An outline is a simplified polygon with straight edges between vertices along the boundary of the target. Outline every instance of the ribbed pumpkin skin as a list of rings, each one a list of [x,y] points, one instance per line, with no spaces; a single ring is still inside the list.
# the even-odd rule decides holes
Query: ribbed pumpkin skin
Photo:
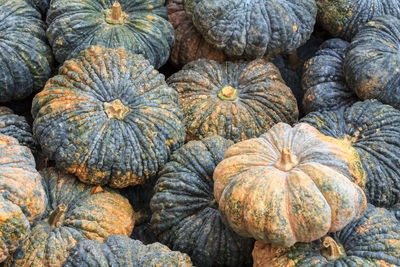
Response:
[[[30,95],[34,91],[41,89],[51,74],[52,58],[52,54],[45,37],[45,24],[41,20],[41,14],[30,5],[23,0],[0,0],[0,93],[0,102],[4,103],[13,100],[22,99]]]
[[[145,58],[149,60],[151,64],[157,68],[163,65],[168,59],[170,50],[174,41],[174,31],[167,19],[167,14],[164,5],[164,0],[99,0],[53,0],[47,14],[47,20],[48,28],[46,33],[55,56],[56,60],[61,63],[68,59],[78,56],[79,52],[93,45],[101,45],[110,48],[124,47],[129,52],[135,54],[143,54]],[[127,16],[122,24],[111,24],[106,21],[105,11],[111,8],[114,2],[119,2],[122,10]]]
[[[43,16],[45,15],[49,7],[50,1],[51,0],[25,0],[38,10]]]
[[[354,92],[347,86],[345,76],[343,71],[344,55],[349,43],[340,39],[336,38],[325,41],[321,46],[320,50],[310,59],[304,64],[304,72],[302,78],[302,87],[305,94],[303,101],[303,106],[306,113],[314,111],[329,110],[334,110],[344,106],[350,106],[358,99]]]
[[[289,266],[304,267],[345,266],[400,266],[400,225],[389,211],[383,208],[377,208],[368,204],[368,208],[361,219],[351,223],[342,230],[338,232],[330,234],[337,244],[342,246],[346,255],[338,259],[329,260],[323,256],[322,251],[324,247],[321,242],[307,243],[300,243],[290,248],[278,248],[258,242],[256,242],[253,252],[254,263],[254,267],[268,266],[273,267]]]
[[[248,59],[253,59],[261,57],[265,55],[269,56],[287,52],[291,52],[306,42],[309,38],[314,26],[317,12],[316,5],[314,0],[282,0],[264,1],[252,0],[248,1],[238,0],[220,0],[216,1],[202,0],[185,0],[185,10],[195,26],[208,43],[224,50],[225,54],[229,56],[242,56]]]
[[[389,207],[400,201],[400,112],[388,105],[384,105],[375,99],[357,102],[348,108],[335,111],[312,112],[299,121],[310,124],[317,128],[320,132],[326,135],[341,139],[348,139],[352,146],[356,149],[360,156],[363,167],[367,175],[367,179],[365,192],[369,202],[377,206],[384,207]]]
[[[350,41],[364,25],[375,17],[386,15],[392,15],[400,18],[400,2],[397,0],[334,0],[336,1],[328,0],[316,0],[318,11],[317,18],[317,22],[334,37],[339,37],[344,39]]]
[[[111,235],[101,243],[95,240],[84,240],[78,243],[78,245],[73,248],[70,255],[67,260],[62,266],[65,267],[99,267],[118,266],[159,267],[168,267],[172,266],[181,267],[189,267],[193,266],[188,255],[176,251],[172,251],[165,245],[158,243],[154,243],[149,245],[145,245],[138,240],[134,240],[120,235]]]
[[[33,131],[43,150],[49,158],[56,161],[58,167],[75,174],[81,181],[91,184],[105,184],[119,188],[142,183],[147,179],[155,175],[168,159],[170,153],[182,145],[184,140],[184,127],[181,121],[182,115],[178,105],[178,96],[174,89],[167,86],[163,75],[159,74],[141,55],[130,55],[122,48],[115,50],[94,46],[82,52],[78,58],[67,61],[59,70],[59,74],[48,81],[44,90],[36,95],[33,100],[32,113],[34,118]],[[122,108],[115,104],[119,102]]]
[[[14,255],[6,262],[6,266],[37,266],[52,267],[60,266],[67,258],[72,247],[76,245],[81,239],[92,239],[100,241],[113,234],[129,236],[134,226],[133,211],[127,199],[111,189],[104,187],[102,191],[94,194],[90,191],[94,188],[78,181],[73,175],[67,174],[53,168],[46,168],[41,171],[44,180],[43,184],[47,193],[48,204],[46,208],[46,212],[42,219],[31,226],[31,232],[28,239],[22,247],[16,251]],[[51,225],[50,214],[61,204],[66,205],[67,209],[64,218],[59,220],[59,225]]]
[[[172,249],[187,253],[196,266],[239,266],[250,264],[253,240],[240,237],[222,222],[218,207],[214,200],[212,175],[216,165],[222,160],[225,150],[234,143],[218,136],[210,136],[200,141],[190,141],[172,155],[170,160],[161,172],[155,187],[155,194],[151,201],[151,208],[153,213],[151,223],[154,230],[160,241]]]
[[[35,161],[32,154],[28,148],[20,145],[16,139],[10,136],[0,134],[0,234],[0,262],[2,262],[19,247],[20,247],[28,236],[30,231],[30,224],[39,218],[45,212],[46,201],[45,192],[41,182],[41,177],[35,168]]]
[[[400,61],[400,19],[389,16],[376,18],[365,25],[353,39],[346,54],[344,65],[344,70],[348,84],[355,92],[360,99],[377,99],[383,103],[389,104],[400,110],[400,73],[399,69]]]
[[[395,204],[395,205],[391,207],[391,211],[394,213],[396,218],[400,221],[400,203],[399,203]]]
[[[298,124],[294,127],[284,123],[278,123],[267,132],[259,137],[240,142],[232,146],[225,152],[224,159],[216,167],[213,175],[214,183],[214,194],[219,205],[219,209],[223,218],[234,231],[242,236],[252,237],[259,241],[285,247],[291,246],[297,242],[309,242],[320,238],[329,232],[338,231],[352,221],[361,217],[367,205],[365,196],[361,188],[351,181],[363,186],[365,178],[357,152],[347,144],[319,133],[314,127],[306,124]],[[289,149],[290,158],[296,157],[297,162],[286,171],[277,165],[286,149]]]
[[[282,79],[278,69],[273,64],[261,59],[248,62],[244,61],[218,63],[212,60],[201,59],[185,65],[182,70],[171,76],[167,81],[169,85],[178,91],[180,105],[184,114],[183,121],[186,127],[187,140],[200,139],[209,134],[217,134],[235,142],[258,136],[266,131],[277,122],[295,123],[298,118],[297,102],[291,90],[287,87]],[[238,91],[237,98],[231,101],[222,99],[217,95],[224,86],[230,86]]]

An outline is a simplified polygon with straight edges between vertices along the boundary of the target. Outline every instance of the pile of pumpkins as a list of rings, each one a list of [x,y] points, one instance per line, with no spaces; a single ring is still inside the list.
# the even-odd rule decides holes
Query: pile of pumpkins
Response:
[[[201,266],[400,266],[400,2],[396,0],[264,0],[0,0],[0,213],[0,263],[4,266]]]

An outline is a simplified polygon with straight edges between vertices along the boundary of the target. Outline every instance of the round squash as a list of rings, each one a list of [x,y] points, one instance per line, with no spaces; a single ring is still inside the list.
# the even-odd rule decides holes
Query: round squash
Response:
[[[274,124],[281,121],[294,124],[298,118],[297,102],[291,90],[287,87],[282,79],[278,69],[272,64],[263,59],[248,62],[244,61],[218,63],[212,60],[201,59],[185,65],[182,70],[171,76],[166,82],[179,93],[179,102],[184,114],[183,121],[186,127],[187,140],[201,139],[208,134],[217,134],[235,142],[258,136],[266,131]]]
[[[223,223],[213,193],[213,183],[212,176],[216,165],[221,161],[226,150],[233,143],[219,136],[209,136],[200,141],[190,141],[172,155],[170,160],[161,172],[155,187],[155,194],[151,200],[152,217],[151,222],[154,231],[162,243],[168,245],[171,249],[180,251],[188,254],[196,266],[248,266],[251,262],[251,252],[253,245],[253,240],[239,236]]]
[[[311,125],[318,129],[323,134],[343,140],[349,143],[358,152],[364,169],[366,173],[366,187],[365,191],[368,201],[376,206],[385,207],[389,207],[400,202],[400,112],[389,105],[385,105],[376,100],[368,100],[357,102],[348,108],[335,111],[330,111],[314,112],[310,113],[300,121]]]
[[[338,232],[330,234],[322,239],[312,243],[300,243],[288,248],[281,248],[259,242],[256,242],[253,252],[254,263],[253,267],[275,267],[288,266],[311,267],[346,266],[400,266],[400,225],[389,211],[383,208],[376,208],[369,204],[368,207],[361,219],[351,223],[342,230]]]
[[[167,60],[174,41],[174,31],[167,19],[167,14],[164,4],[164,0],[120,0],[116,1],[108,0],[52,0],[47,15],[47,20],[48,28],[46,33],[55,56],[56,60],[61,63],[68,59],[78,56],[79,52],[93,45],[101,45],[110,48],[124,47],[129,52],[135,54],[142,54],[154,66],[158,68],[164,64]]]
[[[217,166],[213,174],[214,184],[214,194],[223,218],[234,231],[242,236],[252,237],[264,243],[270,243],[277,246],[289,247],[298,242],[308,242],[321,238],[329,232],[334,232],[340,230],[353,220],[360,218],[365,210],[367,204],[365,196],[362,190],[356,183],[363,187],[365,180],[365,174],[361,166],[360,159],[357,153],[351,146],[334,138],[323,135],[310,125],[302,123],[293,127],[284,123],[278,123],[267,132],[259,137],[237,143],[229,148],[225,153],[224,158]]]
[[[178,94],[165,83],[164,76],[160,74],[140,55],[130,55],[123,48],[115,49],[107,49],[96,45],[83,51],[78,58],[66,61],[59,70],[59,74],[48,81],[43,91],[37,94],[33,100],[32,113],[34,118],[33,131],[45,154],[61,168],[75,174],[80,180],[86,183],[100,185],[108,184],[112,187],[122,188],[130,185],[141,184],[155,175],[168,159],[170,153],[182,145],[185,137],[184,126],[181,121],[182,115],[178,105]]]
[[[6,266],[35,266],[52,267],[61,266],[68,256],[70,251],[80,240],[87,239],[92,239],[100,241],[112,234],[128,236],[131,234],[134,224],[132,208],[127,200],[116,192],[106,187],[102,188],[94,186],[89,186],[80,182],[72,175],[60,171],[53,168],[46,168],[41,171],[48,201],[45,214],[40,221],[34,223],[31,227],[31,232],[28,239],[23,246],[14,253],[12,257],[6,262]]]

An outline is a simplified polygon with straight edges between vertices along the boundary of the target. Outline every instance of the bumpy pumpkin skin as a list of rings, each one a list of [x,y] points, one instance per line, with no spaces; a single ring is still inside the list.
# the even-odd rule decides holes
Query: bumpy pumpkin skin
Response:
[[[184,114],[183,121],[186,127],[187,140],[198,140],[209,134],[216,134],[236,142],[258,136],[266,131],[276,123],[283,121],[291,124],[297,121],[298,117],[297,102],[291,90],[287,87],[282,79],[278,69],[273,64],[261,59],[248,62],[244,61],[218,63],[212,60],[201,59],[185,65],[182,70],[171,76],[166,82],[179,93],[179,103]]]
[[[298,124],[293,127],[284,123],[278,123],[267,132],[259,137],[248,140],[235,144],[226,151],[222,162],[218,164],[213,174],[214,184],[214,194],[219,206],[222,217],[235,232],[243,236],[250,236],[259,241],[285,247],[291,246],[297,242],[309,242],[320,238],[329,232],[338,231],[352,221],[361,217],[366,207],[366,199],[362,190],[356,183],[363,187],[366,178],[357,152],[346,143],[320,133],[312,126],[305,124]]]
[[[360,99],[377,99],[383,103],[389,104],[400,110],[400,70],[398,66],[400,65],[400,19],[389,16],[375,18],[364,26],[353,39],[346,54],[344,65],[344,69],[347,81],[349,85],[355,92]]]
[[[318,11],[317,18],[317,22],[334,37],[339,37],[344,39],[350,41],[364,25],[375,17],[386,15],[392,15],[400,18],[400,2],[397,0],[322,0],[316,0]]]
[[[354,148],[359,153],[362,165],[367,175],[366,187],[365,191],[368,201],[376,206],[385,207],[389,207],[400,202],[400,118],[400,112],[389,105],[384,105],[376,100],[358,101],[350,107],[334,111],[311,112],[299,121],[315,126],[323,134],[337,138],[347,140]]]
[[[41,15],[33,7],[23,0],[0,0],[0,24],[2,25],[0,29],[0,62],[0,102],[2,103],[27,97],[33,92],[41,89],[51,74],[51,68],[53,60],[50,48],[47,44],[45,36],[45,24],[41,19]]]
[[[234,143],[218,136],[210,136],[198,141],[190,141],[172,155],[170,160],[161,172],[155,187],[155,194],[151,201],[151,208],[153,213],[151,223],[154,230],[160,241],[174,250],[178,250],[188,254],[196,266],[248,266],[251,262],[251,252],[253,245],[253,240],[239,236],[223,223],[214,198],[212,177],[215,166],[223,159],[224,151]]]
[[[46,168],[41,171],[48,201],[45,214],[40,220],[32,225],[29,237],[23,246],[15,252],[13,256],[6,262],[6,266],[36,266],[53,267],[60,266],[67,258],[72,247],[76,245],[80,240],[87,239],[92,239],[100,241],[112,234],[129,236],[134,226],[133,211],[127,199],[111,189],[104,187],[96,193],[96,187],[83,184],[72,175],[65,173],[53,168]],[[64,204],[67,210],[54,215],[54,211],[58,209]]]
[[[68,59],[78,56],[79,52],[93,45],[101,45],[110,48],[124,47],[129,52],[135,54],[142,54],[154,66],[158,68],[166,62],[169,56],[169,53],[174,41],[174,31],[171,25],[167,20],[167,15],[163,0],[89,0],[85,1],[79,0],[52,0],[47,15],[47,21],[48,28],[46,33],[55,56],[56,60],[61,63]],[[112,7],[114,3],[119,3],[122,13],[118,20],[113,20],[111,13]]]
[[[44,152],[51,160],[55,160],[58,167],[73,173],[84,183],[102,185],[107,184],[112,187],[121,188],[131,185],[142,184],[148,179],[154,176],[167,160],[171,152],[182,145],[185,137],[182,114],[178,106],[178,94],[165,83],[164,76],[160,74],[140,55],[130,55],[122,48],[115,50],[95,46],[83,51],[79,57],[65,62],[57,75],[49,80],[44,90],[34,97],[32,107],[32,114],[34,118],[33,131]]]
[[[299,243],[290,248],[280,248],[258,242],[256,242],[253,252],[254,263],[254,267],[268,266],[273,267],[289,266],[308,267],[341,266],[400,266],[400,225],[389,211],[383,208],[377,208],[368,204],[368,208],[361,219],[351,223],[342,230],[328,235],[340,246],[340,250],[346,254],[337,259],[328,259],[329,252],[326,252],[322,242],[318,241],[313,243]]]

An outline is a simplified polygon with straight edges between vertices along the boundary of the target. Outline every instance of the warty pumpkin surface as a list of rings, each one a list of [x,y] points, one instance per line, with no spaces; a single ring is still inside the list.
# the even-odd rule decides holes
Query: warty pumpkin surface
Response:
[[[289,247],[298,242],[308,242],[319,239],[329,232],[333,232],[343,229],[348,223],[361,217],[366,208],[367,203],[362,188],[366,179],[358,154],[351,146],[334,138],[321,134],[312,126],[302,123],[293,127],[284,123],[278,123],[267,132],[259,137],[240,142],[230,147],[225,153],[224,158],[216,167],[213,175],[214,183],[214,194],[222,217],[235,232],[243,236],[252,237],[264,243],[270,243],[277,246]]]
[[[183,121],[186,127],[187,140],[201,139],[208,134],[217,134],[235,142],[258,136],[266,131],[277,122],[295,123],[298,118],[298,111],[296,99],[290,89],[284,83],[277,67],[263,59],[251,61],[239,61],[233,62],[229,61],[221,63],[211,60],[201,59],[185,65],[182,70],[171,76],[166,82],[179,93],[179,102],[184,115]]]
[[[41,177],[35,168],[35,161],[32,154],[28,148],[20,145],[15,138],[0,133],[0,230],[0,262],[2,262],[19,247],[23,245],[30,232],[30,224],[39,218],[45,211],[46,202],[45,191],[41,183]]]
[[[167,19],[167,13],[164,4],[164,0],[85,0],[52,0],[47,15],[47,20],[48,28],[46,33],[53,50],[56,60],[61,63],[68,59],[78,56],[79,52],[93,45],[101,45],[110,48],[124,47],[129,52],[135,54],[143,54],[145,58],[149,60],[151,64],[157,68],[163,65],[168,59],[170,50],[174,41],[174,30]]]
[[[196,266],[248,266],[251,262],[251,252],[254,242],[250,239],[240,237],[222,222],[217,203],[214,198],[212,176],[216,165],[221,161],[226,150],[233,142],[218,136],[209,136],[199,141],[191,141],[172,154],[171,158],[161,172],[155,187],[155,194],[151,201],[152,216],[151,224],[161,243],[168,245],[172,249],[187,253]]]
[[[312,243],[300,243],[288,248],[280,248],[267,244],[256,242],[253,252],[254,263],[254,267],[268,266],[271,267],[292,266],[301,267],[356,266],[400,266],[400,225],[389,211],[383,208],[377,208],[369,204],[367,209],[362,218],[347,225],[343,230],[330,234],[322,239]]]
[[[44,216],[38,221],[32,224],[29,237],[22,247],[15,252],[12,257],[10,257],[5,266],[32,266],[55,267],[61,266],[68,256],[70,251],[80,240],[87,239],[92,239],[100,241],[113,234],[129,236],[134,226],[133,211],[127,199],[126,199],[116,192],[106,187],[99,189],[95,186],[86,185],[80,182],[73,175],[65,173],[54,168],[46,168],[40,172],[43,177],[43,185],[45,188],[48,202]]]
[[[83,51],[78,58],[66,61],[59,70],[59,74],[48,81],[43,91],[37,94],[33,100],[32,113],[34,118],[33,131],[44,152],[51,160],[55,160],[58,167],[75,174],[81,181],[91,184],[97,184],[120,188],[132,185],[144,183],[146,179],[154,176],[167,160],[171,152],[182,145],[185,136],[181,110],[178,105],[178,94],[165,83],[164,76],[160,74],[140,55],[130,55],[123,49],[107,49],[96,45]]]
[[[385,105],[376,100],[366,100],[357,102],[348,108],[335,111],[312,112],[300,120],[300,122],[308,123],[316,128],[323,134],[344,140],[350,144],[359,154],[364,169],[366,173],[366,186],[365,191],[368,201],[376,206],[385,207],[390,207],[400,201],[400,112],[389,105]]]

